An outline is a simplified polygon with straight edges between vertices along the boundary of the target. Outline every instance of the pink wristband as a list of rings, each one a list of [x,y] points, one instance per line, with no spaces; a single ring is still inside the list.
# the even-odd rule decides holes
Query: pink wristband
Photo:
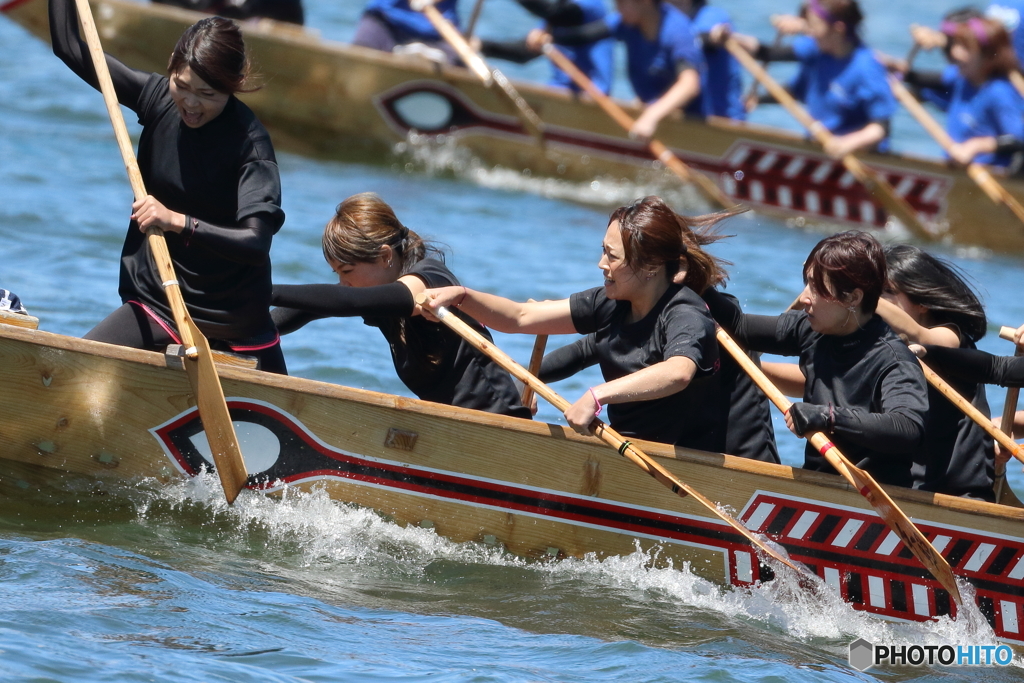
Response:
[[[600,415],[603,409],[603,407],[601,403],[596,396],[592,388],[587,389],[590,393],[597,407],[594,414],[596,417]]]

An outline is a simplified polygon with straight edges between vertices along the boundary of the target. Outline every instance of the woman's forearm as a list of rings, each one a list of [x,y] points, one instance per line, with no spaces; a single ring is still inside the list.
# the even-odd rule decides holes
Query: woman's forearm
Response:
[[[928,344],[957,348],[961,341],[955,331],[947,327],[926,328],[915,321],[908,313],[898,306],[884,299],[879,299],[876,311],[879,315],[897,335],[904,335],[909,343]]]
[[[653,400],[672,395],[686,388],[696,373],[697,367],[693,360],[678,355],[620,378],[596,386],[591,389],[602,404],[611,404]]]

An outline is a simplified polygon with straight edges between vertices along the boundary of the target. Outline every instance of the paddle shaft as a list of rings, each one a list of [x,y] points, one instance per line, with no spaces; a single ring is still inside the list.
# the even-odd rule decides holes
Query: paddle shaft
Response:
[[[772,558],[794,570],[799,576],[806,577],[809,571],[797,567],[794,563],[753,535],[743,524],[727,513],[719,509],[717,505],[680,480],[631,442],[627,440],[606,424],[595,418],[592,426],[596,436],[614,448],[622,455],[681,497],[690,496],[745,537],[751,544]],[[564,413],[572,406],[569,402],[464,322],[444,307],[439,307],[434,313],[444,323],[474,347],[512,375],[532,388],[540,396]]]
[[[842,157],[841,162],[854,178],[881,204],[919,238],[930,240],[935,239],[921,221],[912,207],[903,198],[896,194],[891,185],[879,174],[865,165],[852,154],[847,154]],[[731,36],[725,42],[725,46],[741,65],[750,72],[787,111],[802,124],[822,146],[827,146],[835,136],[822,123],[814,119],[779,83],[775,81],[757,61],[736,42]]]
[[[532,352],[528,369],[530,373],[535,376],[539,376],[548,337],[547,335],[537,335]],[[521,399],[523,405],[529,408],[534,395],[533,389],[530,384],[525,384],[522,394]]]
[[[962,599],[951,569],[945,560],[874,479],[869,473],[857,467],[846,458],[824,433],[814,432],[807,437],[812,446],[859,492],[864,496],[879,515],[958,604],[962,604]],[[778,409],[785,414],[792,407],[791,403],[723,329],[718,326],[716,334],[719,345],[725,348]]]
[[[583,90],[615,121],[627,131],[631,130],[635,122],[624,110],[605,94],[563,53],[549,42],[543,47],[544,54],[560,69],[564,72]],[[709,178],[701,173],[695,172],[662,143],[652,138],[647,145],[653,155],[681,179],[684,183],[693,184],[709,202],[726,209],[734,208],[736,204]]]
[[[974,421],[1001,446],[1024,464],[1024,449],[1018,444],[1002,429],[998,428],[993,425],[990,417],[985,415],[968,401],[923,361],[919,359],[920,364],[929,383],[966,415]]]
[[[949,155],[955,143],[946,131],[925,109],[905,86],[900,81],[890,74],[889,79],[890,88],[895,96],[907,110]],[[973,162],[966,166],[967,174],[985,193],[994,203],[1005,205],[1024,224],[1024,208],[991,174],[981,163]]]
[[[215,465],[228,503],[232,503],[245,484],[247,474],[208,343],[187,312],[176,278],[173,266],[162,230],[152,227],[147,230],[148,243],[170,304],[173,315],[186,352],[185,366],[196,397],[198,411],[215,461]],[[147,193],[115,92],[88,0],[76,0],[76,7],[106,107],[136,200],[146,197]]]
[[[471,12],[464,35],[467,41],[474,35],[476,26],[481,14],[483,6],[485,0],[476,0]]]
[[[480,55],[476,52],[457,28],[448,21],[434,5],[435,0],[413,0],[411,6],[424,14],[442,37],[451,45],[465,65],[476,74],[487,88],[496,83],[514,105],[525,128],[542,142],[544,134],[544,124],[540,118],[501,71],[489,67]]]

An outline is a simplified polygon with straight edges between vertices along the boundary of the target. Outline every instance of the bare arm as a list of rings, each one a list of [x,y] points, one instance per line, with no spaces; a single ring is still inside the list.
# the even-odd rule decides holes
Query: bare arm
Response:
[[[593,421],[598,407],[594,398],[603,405],[619,403],[654,400],[675,394],[687,387],[696,373],[697,367],[693,360],[682,356],[675,356],[615,380],[596,385],[584,393],[565,413],[566,420],[574,430],[582,434],[590,433],[590,426]]]
[[[427,298],[423,305],[423,312],[428,314],[440,306],[455,306],[482,324],[494,330],[506,333],[551,334],[571,334],[576,332],[572,319],[569,299],[550,301],[519,303],[508,299],[459,286],[424,290]]]
[[[906,337],[909,343],[926,344],[956,348],[960,347],[960,339],[956,332],[947,327],[926,328],[915,321],[908,313],[898,306],[884,299],[880,299],[876,311],[897,335],[902,335]]]
[[[787,396],[800,399],[804,397],[805,379],[799,365],[795,363],[773,362],[762,362],[762,369],[765,375]]]
[[[882,123],[872,122],[861,129],[844,135],[837,135],[833,137],[825,148],[826,153],[835,158],[840,158],[856,152],[872,148],[884,139],[888,133]]]
[[[668,91],[657,100],[646,107],[641,115],[636,121],[630,131],[631,136],[642,139],[648,139],[653,136],[658,125],[663,118],[672,112],[681,109],[696,97],[700,95],[701,90],[700,77],[696,69],[688,68],[680,73],[676,81]]]

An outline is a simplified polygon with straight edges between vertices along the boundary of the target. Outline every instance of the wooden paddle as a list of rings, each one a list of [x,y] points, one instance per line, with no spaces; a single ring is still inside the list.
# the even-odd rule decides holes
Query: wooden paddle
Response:
[[[706,175],[694,171],[657,139],[651,139],[648,145],[650,152],[685,183],[694,185],[709,202],[726,209],[730,209],[738,206]],[[603,93],[570,59],[549,42],[542,48],[545,55],[560,69],[564,72],[583,90],[614,120],[628,132],[636,121],[631,117],[608,96]]]
[[[183,300],[163,233],[159,228],[150,228],[147,232],[148,243],[163,284],[186,354],[184,363],[197,404],[198,411],[214,458],[216,468],[228,503],[233,503],[248,477],[208,342],[190,317]],[[109,116],[136,200],[143,199],[147,194],[125,123],[116,96],[88,0],[76,0],[76,7]]]
[[[888,212],[899,219],[913,234],[922,239],[932,240],[936,237],[926,229],[914,210],[903,198],[896,194],[893,188],[879,173],[868,167],[852,154],[847,154],[841,160],[844,167]],[[826,146],[835,136],[820,122],[816,120],[777,82],[760,65],[753,57],[736,42],[735,38],[729,37],[724,44],[726,48],[768,91],[789,113],[801,123],[822,146]]]
[[[546,345],[548,337],[547,335],[537,335],[529,363],[529,372],[535,376],[539,375]],[[523,405],[529,408],[533,398],[534,392],[530,384],[525,384],[522,394],[521,399]]]
[[[476,26],[481,14],[484,2],[484,0],[476,0],[476,1],[471,11],[464,35],[467,41],[471,39],[474,35]]]
[[[953,598],[958,605],[962,605],[962,598],[951,569],[946,561],[868,472],[859,468],[849,461],[822,432],[814,432],[807,439],[829,463],[858,491],[866,498],[872,507],[907,547]],[[727,333],[718,326],[716,335],[720,346],[725,348],[778,409],[785,414],[793,405],[763,373]]]
[[[423,13],[439,33],[453,48],[468,68],[473,71],[487,88],[496,83],[516,107],[520,118],[526,128],[543,144],[544,138],[544,125],[541,119],[504,75],[500,70],[489,67],[483,59],[470,45],[462,34],[434,6],[435,0],[411,0],[410,4],[412,8]]]
[[[890,88],[895,96],[913,117],[936,141],[949,155],[955,143],[946,131],[925,109],[900,81],[890,74],[889,78]],[[981,163],[973,162],[966,166],[967,173],[993,202],[1007,206],[1019,220],[1024,224],[1024,208],[991,174]]]
[[[1015,419],[1020,390],[1019,387],[1008,387],[1001,416],[1000,428],[1013,440]],[[1002,502],[1004,494],[1006,479],[1005,475],[1006,469],[1006,462],[996,462],[995,468],[996,482],[994,491],[997,502]],[[999,337],[1013,342],[1014,328],[1002,327]],[[1024,350],[1017,345],[1014,355],[1018,357],[1024,355]]]
[[[592,427],[595,435],[658,481],[681,497],[691,496],[713,514],[734,528],[756,548],[775,560],[792,569],[800,579],[803,586],[811,589],[819,584],[806,568],[800,567],[757,537],[739,521],[721,509],[713,502],[679,479],[645,453],[637,446],[620,435],[608,425],[595,418]],[[432,312],[446,325],[512,375],[532,388],[539,395],[564,413],[572,405],[467,324],[444,307],[440,307]],[[424,307],[428,300],[425,294],[418,297],[418,303]]]

